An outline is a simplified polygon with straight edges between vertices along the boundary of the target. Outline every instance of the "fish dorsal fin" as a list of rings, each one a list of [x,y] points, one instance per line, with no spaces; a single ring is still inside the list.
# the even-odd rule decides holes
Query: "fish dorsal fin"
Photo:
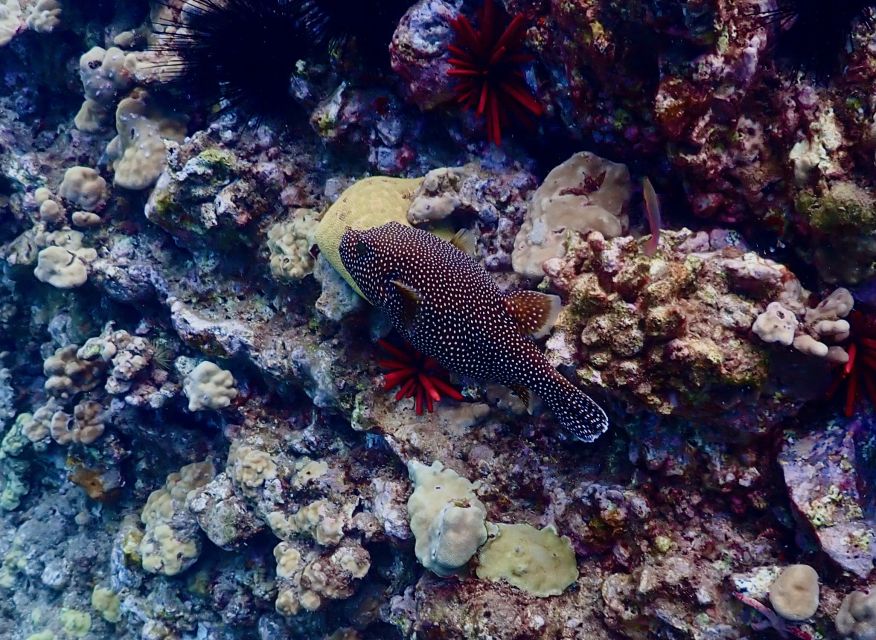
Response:
[[[421,297],[419,292],[415,289],[398,280],[392,280],[391,283],[399,294],[402,302],[402,320],[406,326],[412,323],[421,302]]]
[[[536,338],[544,337],[552,328],[558,316],[562,306],[559,296],[539,293],[535,291],[516,291],[506,294],[502,301],[506,311],[516,322],[522,333],[531,335]]]
[[[450,243],[459,250],[471,256],[475,255],[477,246],[477,242],[475,236],[470,230],[464,229],[459,229],[450,240]]]

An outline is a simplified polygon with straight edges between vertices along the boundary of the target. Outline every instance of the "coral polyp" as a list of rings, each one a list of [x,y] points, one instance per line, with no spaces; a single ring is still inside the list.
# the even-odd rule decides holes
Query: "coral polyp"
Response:
[[[458,401],[463,400],[463,396],[450,384],[447,373],[434,358],[426,356],[409,346],[409,351],[405,351],[385,340],[379,340],[378,345],[389,356],[379,360],[378,364],[387,371],[384,377],[384,388],[387,392],[395,387],[400,387],[394,398],[398,401],[410,397],[414,398],[416,415],[422,415],[424,409],[431,413],[434,409],[434,405],[442,399],[442,395]]]
[[[233,107],[239,108],[247,115],[262,118],[276,118],[287,114],[296,107],[289,90],[290,80],[299,61],[313,55],[324,41],[327,17],[314,3],[279,0],[189,0],[176,19],[160,19],[152,25],[158,40],[152,49],[162,55],[161,70],[171,77],[194,99],[209,101],[224,99]]]
[[[456,34],[456,42],[449,47],[452,55],[448,62],[453,66],[447,73],[458,79],[455,89],[458,102],[464,107],[475,111],[476,115],[485,120],[488,139],[497,145],[501,144],[503,127],[512,119],[525,123],[543,114],[543,107],[532,95],[525,81],[521,66],[531,58],[522,48],[526,24],[523,15],[515,15],[505,26],[503,13],[492,0],[485,0],[478,14],[477,29],[465,15],[460,15],[450,22]]]

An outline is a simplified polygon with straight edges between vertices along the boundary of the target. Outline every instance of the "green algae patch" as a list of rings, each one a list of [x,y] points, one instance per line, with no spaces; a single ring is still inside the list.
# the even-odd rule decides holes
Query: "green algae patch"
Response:
[[[527,524],[497,524],[498,534],[480,549],[477,576],[481,579],[495,581],[503,580],[516,587],[538,597],[546,597],[558,595],[577,580],[578,576],[576,557],[568,537],[558,535],[555,529],[549,527],[539,530]]]
[[[89,613],[66,608],[63,608],[59,617],[63,629],[66,634],[75,638],[79,638],[84,636],[89,633],[92,624],[92,620]]]
[[[876,229],[876,201],[871,194],[852,183],[840,182],[832,185],[827,193],[821,196],[817,196],[810,192],[801,192],[796,199],[796,206],[798,211],[807,218],[814,229],[826,233],[842,230],[871,231]]]

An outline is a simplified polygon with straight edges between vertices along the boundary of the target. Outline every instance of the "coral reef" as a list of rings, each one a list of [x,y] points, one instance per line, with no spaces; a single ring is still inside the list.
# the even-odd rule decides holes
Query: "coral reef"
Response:
[[[769,16],[787,2],[476,0],[340,2],[0,0],[0,597],[0,640],[459,639],[874,638],[876,543],[876,426],[872,403],[875,232],[873,163],[876,12],[867,2],[804,53],[789,46],[795,31]],[[564,376],[605,406],[612,427],[594,444],[575,442],[519,391],[442,372],[394,336],[385,315],[368,305],[339,260],[340,237],[389,222],[425,229],[458,243],[505,295],[560,294],[564,306],[557,323],[532,337]],[[312,24],[288,26],[298,9],[311,9]],[[511,127],[519,114],[534,127]]]

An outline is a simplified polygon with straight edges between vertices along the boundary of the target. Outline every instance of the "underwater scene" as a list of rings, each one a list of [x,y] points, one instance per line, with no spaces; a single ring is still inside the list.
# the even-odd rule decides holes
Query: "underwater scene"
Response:
[[[0,0],[0,640],[876,640],[876,0]]]

